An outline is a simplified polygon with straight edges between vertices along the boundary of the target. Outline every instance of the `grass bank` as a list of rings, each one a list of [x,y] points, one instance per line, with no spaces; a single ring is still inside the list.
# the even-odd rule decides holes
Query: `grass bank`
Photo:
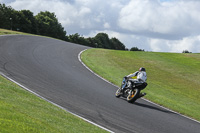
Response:
[[[90,124],[79,118],[74,116],[71,114],[51,104],[24,90],[15,84],[9,81],[2,77],[0,77],[0,132],[3,133],[14,132],[18,132],[22,133],[24,132],[29,133],[44,132],[51,133],[55,133],[60,132],[65,133],[70,132],[68,133],[77,132],[88,132],[92,133],[97,132],[102,133],[107,131],[105,131],[95,126]]]
[[[175,111],[193,118],[200,121],[200,112],[199,114],[200,106],[200,81],[199,83],[200,75],[200,54],[196,54],[170,53],[146,52],[120,51],[115,50],[95,49],[90,49],[82,53],[81,57],[84,63],[92,69],[96,73],[115,84],[120,86],[122,77],[136,71],[141,67],[145,67],[147,71],[148,79],[148,84],[147,88],[143,91],[148,92],[145,98]]]
[[[15,34],[19,34],[30,35],[30,34],[16,31],[14,31],[3,29],[0,28],[0,35],[4,35]]]
[[[10,81],[1,76],[0,77],[0,133],[10,133],[14,132],[19,133],[36,133],[40,132],[51,133],[75,133],[79,132],[94,133],[102,133],[107,132],[69,113],[64,110],[57,107],[30,93],[26,91]],[[0,29],[0,35],[11,34],[27,34],[19,32]]]

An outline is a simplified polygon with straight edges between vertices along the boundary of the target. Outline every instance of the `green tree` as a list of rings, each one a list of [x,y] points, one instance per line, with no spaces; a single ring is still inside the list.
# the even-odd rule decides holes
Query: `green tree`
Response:
[[[89,40],[88,40],[81,36],[77,33],[73,34],[68,36],[68,41],[74,43],[81,44],[82,45],[89,46]]]
[[[37,34],[37,25],[36,20],[33,14],[30,10],[23,10],[19,11],[19,14],[20,18],[19,23],[21,31],[31,33]]]
[[[114,45],[114,49],[119,50],[125,50],[125,45],[118,40],[118,39],[114,37],[115,38],[111,38],[110,41],[112,44],[113,47]]]
[[[193,53],[188,51],[189,50],[185,50],[181,53]]]
[[[30,10],[25,10],[17,11],[13,9],[9,5],[8,7],[4,4],[0,4],[0,28],[10,29],[14,30],[18,30],[24,32],[42,35],[48,36],[56,38],[75,43],[81,44],[86,46],[103,48],[110,49],[125,50],[125,46],[116,38],[113,38],[109,39],[109,36],[105,33],[98,33],[95,37],[83,38],[85,37],[79,35],[78,33],[67,36],[66,37],[66,32],[62,26],[58,21],[55,14],[48,11],[38,13],[35,17],[33,14]]]
[[[132,51],[145,51],[136,47],[133,47],[129,50]]]
[[[87,37],[88,45],[88,46],[93,47],[97,47],[97,42],[96,44],[94,38],[89,37],[88,39]]]
[[[32,12],[28,10],[17,11],[13,9],[9,5],[8,7],[4,4],[0,4],[0,28],[10,29],[15,30],[17,30],[30,33],[37,33],[36,30],[37,26]]]
[[[105,33],[98,33],[94,38],[95,42],[97,45],[97,47],[102,48],[110,49],[114,49],[114,47],[110,42],[110,40],[107,34]]]
[[[23,14],[25,13],[29,13],[28,9],[27,11],[25,10],[21,10],[23,11],[15,11],[15,18],[13,18],[14,25],[13,26],[15,27],[13,28],[23,32],[31,33],[32,25],[32,21],[27,18],[30,16],[24,16],[28,14]]]
[[[37,21],[38,27],[38,33],[41,35],[43,35],[57,38],[65,40],[66,38],[66,31],[64,31],[64,29],[60,23],[59,23],[57,18],[56,17],[54,13],[50,13],[49,11],[44,11],[46,12],[41,12],[36,15],[35,17]]]
[[[12,29],[12,25],[14,16],[15,16],[14,13],[14,8],[13,10],[11,6],[8,6],[8,7],[4,4],[0,4],[0,28],[11,29]]]

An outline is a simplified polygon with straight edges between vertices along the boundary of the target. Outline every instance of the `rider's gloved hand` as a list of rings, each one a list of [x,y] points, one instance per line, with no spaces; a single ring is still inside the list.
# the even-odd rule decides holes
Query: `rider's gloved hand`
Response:
[[[127,81],[128,77],[127,76],[124,77]]]

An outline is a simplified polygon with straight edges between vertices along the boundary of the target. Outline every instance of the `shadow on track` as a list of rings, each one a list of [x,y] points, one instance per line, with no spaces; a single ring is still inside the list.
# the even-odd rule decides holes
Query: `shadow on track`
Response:
[[[159,111],[166,113],[175,114],[177,114],[169,110],[163,109],[162,108],[149,105],[137,102],[134,102],[136,103],[132,103],[135,105],[147,108]]]
[[[165,113],[174,114],[178,114],[176,113],[175,113],[169,110],[162,108],[158,106],[159,107],[154,106],[141,103],[140,103],[137,101],[133,103],[128,103],[131,104],[142,107],[148,108],[154,110],[160,111]],[[124,98],[122,97],[119,99],[121,99],[127,102],[128,101]]]

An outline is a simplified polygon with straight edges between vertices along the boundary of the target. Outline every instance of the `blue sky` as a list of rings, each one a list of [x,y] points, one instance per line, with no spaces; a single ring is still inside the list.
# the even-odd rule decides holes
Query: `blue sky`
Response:
[[[77,33],[86,37],[91,37],[96,35],[97,33],[102,32],[108,33],[110,37],[117,37],[128,48],[135,47],[135,46],[146,51],[165,52],[181,52],[184,50],[188,50],[194,53],[200,53],[200,9],[199,11],[200,4],[200,0],[109,0],[102,2],[102,0],[30,0],[0,0],[1,3],[5,3],[11,6],[17,10],[27,9],[32,11],[36,15],[38,12],[47,10],[51,12],[55,12],[58,19],[62,24],[68,34],[72,34]]]

